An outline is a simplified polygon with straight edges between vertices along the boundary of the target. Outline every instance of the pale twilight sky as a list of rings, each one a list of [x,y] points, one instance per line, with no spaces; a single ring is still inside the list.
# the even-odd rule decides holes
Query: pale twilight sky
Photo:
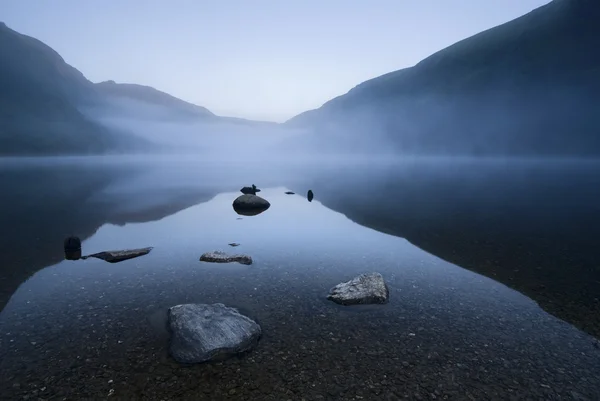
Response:
[[[108,80],[149,85],[183,99],[208,108],[216,114],[266,120],[283,121],[301,112],[318,107],[328,100],[346,92],[359,83],[376,76],[412,65],[436,51],[483,30],[508,21],[549,2],[543,0],[0,0],[0,19],[13,29],[41,40],[59,52],[67,62],[81,71],[93,82]]]

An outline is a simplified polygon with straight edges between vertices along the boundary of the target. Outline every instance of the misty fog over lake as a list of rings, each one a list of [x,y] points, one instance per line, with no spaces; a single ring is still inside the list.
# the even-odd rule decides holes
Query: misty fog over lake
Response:
[[[279,2],[251,3],[107,1],[92,7],[86,2],[49,3],[6,0],[0,4],[0,296],[0,400],[229,400],[290,401],[499,400],[600,401],[600,113],[600,1],[558,0],[411,2]]]

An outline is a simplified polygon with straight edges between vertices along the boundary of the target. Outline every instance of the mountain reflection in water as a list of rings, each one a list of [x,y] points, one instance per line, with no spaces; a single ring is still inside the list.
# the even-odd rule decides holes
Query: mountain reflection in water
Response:
[[[492,278],[531,297],[549,312],[600,338],[600,249],[597,244],[600,233],[600,163],[592,161],[445,160],[428,159],[390,164],[346,166],[343,173],[336,167],[316,172],[302,184],[316,189],[323,204],[346,215],[355,222],[382,232],[405,238],[420,248],[450,262]]]

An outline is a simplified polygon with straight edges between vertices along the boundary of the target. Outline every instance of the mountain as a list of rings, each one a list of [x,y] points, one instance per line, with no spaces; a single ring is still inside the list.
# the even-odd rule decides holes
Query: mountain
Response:
[[[258,121],[216,115],[206,108],[184,101],[169,94],[149,86],[126,83],[120,83],[110,80],[95,84],[95,88],[100,94],[104,95],[109,104],[106,110],[112,113],[119,113],[125,111],[131,116],[136,114],[147,118],[149,109],[153,111],[152,118],[196,121],[208,123],[228,123],[257,126],[261,125],[268,126],[274,126],[278,124],[272,122]]]
[[[97,96],[91,83],[77,70],[66,63],[58,53],[38,40],[11,30],[4,23],[0,23],[0,155],[28,154],[33,155],[62,153],[67,154],[76,153],[81,154],[100,153],[131,148],[134,144],[143,142],[127,135],[109,130],[89,119],[78,109],[78,105],[88,104],[97,100]]]
[[[143,134],[157,122],[182,123],[199,123],[204,129],[197,131],[201,133],[213,132],[213,125],[229,124],[220,130],[227,132],[229,125],[264,128],[277,125],[272,123],[217,116],[205,108],[187,102],[148,86],[132,84],[120,84],[110,81],[94,84],[79,71],[68,64],[57,52],[37,39],[18,33],[0,22],[0,156],[15,155],[96,154],[113,153],[125,153],[157,149],[166,150],[163,142],[169,138],[162,138],[163,143]],[[159,129],[155,136],[164,135]],[[177,130],[172,125],[169,130]]]
[[[173,96],[149,86],[135,84],[119,83],[111,80],[95,84],[95,89],[106,97],[106,101],[111,101],[119,104],[119,100],[129,100],[155,107],[161,108],[169,112],[173,118],[186,118],[211,120],[218,118],[206,108],[190,103],[186,102]]]
[[[472,36],[432,55],[412,67],[393,72],[362,83],[345,94],[326,103],[321,108],[303,113],[286,122],[287,126],[309,128],[324,140],[330,135],[340,138],[360,137],[392,147],[397,151],[437,154],[553,154],[594,155],[600,154],[600,116],[594,109],[600,98],[600,54],[597,50],[600,40],[600,2],[592,0],[554,0],[548,4],[512,21]]]

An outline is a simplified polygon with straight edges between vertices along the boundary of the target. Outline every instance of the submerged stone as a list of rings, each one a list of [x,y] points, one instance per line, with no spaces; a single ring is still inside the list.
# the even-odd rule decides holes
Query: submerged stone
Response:
[[[235,262],[246,265],[250,265],[254,262],[250,256],[238,254],[230,255],[224,252],[220,251],[214,251],[205,253],[200,257],[200,261],[206,262],[217,263],[228,263]]]
[[[169,350],[171,356],[178,362],[190,364],[224,359],[250,350],[256,346],[261,335],[261,327],[253,320],[239,313],[237,309],[226,306],[220,303],[214,304],[185,304],[171,307],[168,312],[168,323],[171,334]]]
[[[371,273],[367,274],[362,274],[347,282],[341,283],[332,288],[327,298],[332,301],[344,305],[367,304],[382,304],[388,302],[389,290],[381,274],[379,273]]]
[[[154,247],[147,247],[145,248],[125,250],[106,251],[82,257],[82,259],[86,259],[90,257],[101,259],[110,263],[115,263],[145,255],[149,253]]]

